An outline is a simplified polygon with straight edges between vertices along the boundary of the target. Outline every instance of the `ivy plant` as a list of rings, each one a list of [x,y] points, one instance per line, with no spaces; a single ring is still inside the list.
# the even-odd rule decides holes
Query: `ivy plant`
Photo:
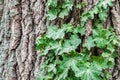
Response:
[[[111,27],[110,29],[106,29],[102,26],[102,22],[106,20],[108,15],[107,13],[109,9],[109,7],[113,5],[113,0],[99,0],[97,4],[90,10],[86,12],[83,12],[81,16],[80,23],[76,26],[73,25],[69,23],[65,24],[63,24],[60,28],[56,25],[50,25],[46,28],[48,29],[46,33],[39,38],[37,40],[36,45],[36,49],[41,51],[40,56],[44,56],[45,60],[40,69],[40,73],[37,79],[40,80],[109,80],[111,77],[110,69],[114,68],[115,62],[115,58],[117,57],[117,53],[116,49],[120,46],[120,42],[113,28]],[[68,15],[70,10],[72,10],[73,5],[73,1],[71,0],[63,0],[64,3],[60,3],[59,5],[57,0],[48,0],[47,4],[49,8],[47,15],[49,20],[54,20],[59,17],[59,18],[63,18]],[[85,23],[90,19],[94,19],[95,14],[96,15],[97,15],[99,19],[93,25],[92,33],[84,42],[81,36],[85,36],[85,31],[86,31],[85,27]],[[76,8],[81,8],[85,2],[81,2],[83,3],[78,4]],[[99,49],[100,51],[97,50]]]

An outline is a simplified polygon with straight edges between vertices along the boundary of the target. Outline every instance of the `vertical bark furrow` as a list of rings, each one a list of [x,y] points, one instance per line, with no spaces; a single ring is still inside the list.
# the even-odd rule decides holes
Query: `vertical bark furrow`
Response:
[[[8,61],[9,50],[9,46],[10,40],[9,42],[11,33],[10,24],[10,17],[9,12],[10,8],[9,7],[8,0],[4,0],[4,4],[3,13],[1,18],[0,29],[0,36],[1,40],[0,49],[0,79],[3,80],[7,79],[7,77],[6,77],[8,74],[8,66],[9,68],[8,64],[7,59]]]
[[[4,0],[0,0],[0,22],[2,17],[3,12],[4,2]]]
[[[35,51],[35,35],[32,31],[29,35],[29,40],[28,53],[28,58],[29,62],[28,63],[30,64],[28,64],[30,71],[29,69],[30,74],[28,75],[31,77],[28,77],[32,80],[35,80],[34,73],[32,71],[34,70],[35,64],[35,60],[36,56]]]
[[[32,3],[30,0],[22,0],[22,30],[23,28],[22,32],[23,30],[22,40],[23,40],[22,44],[21,57],[23,66],[21,66],[25,68],[21,68],[24,70],[21,70],[21,80],[35,80],[34,73],[30,72],[32,71],[34,67],[35,57],[36,53],[35,55],[35,48],[34,50],[35,46],[35,35],[34,31],[35,27],[32,25],[34,25],[33,20],[33,14],[32,10],[30,6]]]
[[[19,46],[21,38],[22,33],[21,30],[22,32],[21,21],[21,9],[20,0],[15,0],[13,1],[9,1],[9,6],[8,6],[10,9],[9,16],[10,14],[10,24],[9,24],[11,32],[11,36],[9,50],[9,54],[7,62],[8,62],[7,67],[8,65],[6,76],[6,80],[17,80],[18,77],[17,76],[16,65],[17,67],[17,61],[15,56],[16,48]]]
[[[11,36],[12,36],[12,39],[11,40],[13,40],[11,41],[11,49],[16,49],[17,47],[20,44],[21,35],[22,35],[22,26],[21,26],[21,10],[17,12],[19,12],[19,14],[16,14],[12,17],[12,25],[11,26],[12,27],[12,35]],[[19,8],[19,6],[17,6],[17,8],[16,8],[17,11],[17,8]],[[19,10],[19,9],[18,9]]]
[[[112,19],[115,30],[119,38],[120,38],[120,16],[116,10],[115,11],[115,7],[113,7],[113,9],[111,11],[112,15]]]
[[[46,0],[38,0],[34,1],[36,0],[31,0],[32,4],[30,5],[32,10],[34,14],[33,15],[33,20],[35,29],[34,33],[35,31],[36,37],[37,37],[44,33],[46,30],[46,26],[45,21],[46,17],[45,19],[45,13],[46,15],[45,10],[46,10],[45,7]],[[33,52],[34,56],[32,57],[35,58],[36,56],[36,61],[34,62],[35,64],[33,69],[34,69],[34,77],[37,77],[39,73],[40,63],[40,59],[39,55],[38,57],[39,53],[38,51],[35,55],[35,52]],[[33,74],[31,74],[31,78],[32,76]],[[34,46],[33,48],[35,48]]]
[[[111,11],[112,21],[113,25],[117,35],[118,35],[119,39],[120,37],[120,1],[119,0],[115,0],[115,5],[112,9]],[[116,60],[116,64],[114,68],[112,73],[113,75],[112,80],[120,80],[120,50],[118,50],[119,54],[119,56]]]
[[[33,8],[32,8],[34,13],[33,16],[34,20],[34,24],[36,28],[35,31],[37,35],[38,36],[39,36],[46,31],[46,27],[45,22],[46,24],[45,17],[45,13],[46,15],[45,11],[45,7],[46,3],[45,5],[46,1],[44,0],[39,1],[41,0],[36,0],[38,1],[34,2]],[[31,5],[31,7],[32,7],[32,6]]]

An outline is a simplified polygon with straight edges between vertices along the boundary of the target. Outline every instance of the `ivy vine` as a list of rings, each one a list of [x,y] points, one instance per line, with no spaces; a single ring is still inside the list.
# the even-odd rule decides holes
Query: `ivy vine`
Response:
[[[109,7],[113,5],[113,1],[115,0],[99,0],[97,4],[90,10],[86,12],[83,12],[81,16],[80,17],[80,21],[79,25],[75,26],[69,23],[67,24],[63,24],[59,29],[57,25],[49,25],[46,34],[43,34],[42,37],[38,38],[38,39],[36,43],[36,49],[41,51],[40,56],[45,56],[45,60],[41,67],[39,77],[38,75],[38,80],[108,80],[111,78],[111,74],[110,69],[112,69],[115,64],[115,63],[114,59],[117,57],[117,53],[116,49],[120,46],[120,42],[118,38],[115,33],[114,29],[112,28],[106,29],[102,26],[102,22],[106,20],[108,15],[107,12],[109,11]],[[72,10],[73,4],[73,0],[62,0],[65,2],[63,3],[57,3],[60,1],[56,0],[48,0],[47,4],[49,8],[47,15],[48,19],[50,20],[54,20],[59,17],[63,19],[64,17],[68,15],[70,10]],[[85,27],[85,23],[90,19],[94,19],[95,15],[99,17],[93,25],[92,33],[83,43],[83,41],[80,36],[84,36],[86,31]],[[81,2],[83,3],[78,4],[76,8],[82,9],[80,8],[87,4],[85,2]],[[78,49],[81,48],[81,50]]]

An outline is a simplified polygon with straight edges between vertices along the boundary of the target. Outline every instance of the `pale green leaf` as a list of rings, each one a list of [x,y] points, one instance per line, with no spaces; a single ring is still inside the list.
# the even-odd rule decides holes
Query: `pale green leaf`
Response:
[[[94,41],[92,38],[93,37],[88,37],[83,45],[83,47],[85,47],[89,50],[93,47],[95,46]]]
[[[64,17],[68,15],[68,10],[66,9],[64,9],[60,12],[59,17],[63,19]]]
[[[46,34],[48,38],[51,38],[55,40],[58,39],[62,39],[63,38],[65,34],[64,29],[58,29],[57,26],[50,26],[49,25],[48,30]]]

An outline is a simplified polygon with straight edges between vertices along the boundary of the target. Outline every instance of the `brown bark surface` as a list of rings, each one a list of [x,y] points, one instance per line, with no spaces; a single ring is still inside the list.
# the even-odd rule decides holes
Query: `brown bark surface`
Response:
[[[35,50],[35,44],[36,38],[40,33],[44,31],[45,23],[44,25],[45,17],[44,19],[45,11],[45,6],[46,0],[5,0],[3,1],[5,2],[1,1],[0,6],[3,6],[3,8],[1,7],[3,9],[0,9],[0,21],[1,19],[0,26],[0,80],[35,80],[36,77],[39,71],[40,61],[39,57],[37,56],[38,54]]]
[[[38,53],[35,49],[35,44],[36,38],[46,31],[46,26],[49,24],[56,24],[60,25],[64,23],[68,23],[69,22],[73,24],[77,24],[79,21],[79,17],[77,16],[81,15],[81,11],[87,11],[91,9],[97,2],[99,0],[74,0],[74,7],[75,5],[75,4],[83,1],[87,3],[87,6],[81,10],[73,8],[73,9],[68,16],[65,17],[65,19],[59,19],[55,21],[46,21],[46,17],[45,16],[47,9],[46,5],[47,0],[0,0],[0,80],[35,80],[39,73],[39,69],[41,64],[42,63],[44,58],[40,58],[39,55],[39,51]],[[120,37],[120,0],[115,0],[115,6],[111,8],[111,9],[108,14],[109,14],[109,16],[106,22],[103,23],[106,28],[109,28],[109,26],[114,26],[115,29],[118,36]],[[111,80],[120,80],[120,58],[116,59],[116,65],[114,69],[112,71],[113,75],[113,79]],[[86,29],[87,29],[86,33],[86,37],[87,37],[91,34],[92,26],[92,20],[89,20],[86,24]]]

